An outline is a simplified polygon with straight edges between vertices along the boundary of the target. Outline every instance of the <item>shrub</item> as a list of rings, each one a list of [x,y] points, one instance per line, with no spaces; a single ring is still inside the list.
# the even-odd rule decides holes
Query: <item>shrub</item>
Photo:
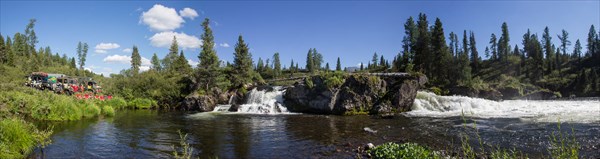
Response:
[[[367,152],[375,159],[385,159],[408,158],[421,159],[428,158],[440,158],[435,155],[432,151],[427,148],[414,143],[408,143],[398,144],[391,142],[390,142],[377,146]]]
[[[110,106],[103,106],[101,107],[102,113],[103,115],[108,116],[114,116],[115,112],[114,113],[114,108]]]
[[[148,109],[152,107],[154,102],[152,100],[143,98],[137,98],[131,101],[130,101],[128,105],[131,107],[138,109]]]
[[[98,106],[94,104],[89,104],[91,105],[83,105],[79,106],[83,109],[83,117],[92,117],[100,115],[101,111],[101,110]]]
[[[314,85],[312,80],[308,77],[304,79],[304,81],[308,88],[310,89],[314,88]]]

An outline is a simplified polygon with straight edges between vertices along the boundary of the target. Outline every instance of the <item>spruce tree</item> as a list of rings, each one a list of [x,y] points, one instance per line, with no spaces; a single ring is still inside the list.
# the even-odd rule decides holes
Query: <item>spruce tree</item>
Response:
[[[201,36],[203,42],[199,56],[198,55],[199,60],[198,69],[198,73],[196,73],[196,78],[198,83],[204,85],[203,90],[207,92],[214,87],[222,86],[226,85],[222,83],[224,80],[221,71],[219,67],[219,59],[217,55],[216,50],[214,50],[214,39],[213,35],[212,30],[209,26],[209,20],[207,17],[202,24],[204,32]]]
[[[417,25],[418,35],[415,47],[415,55],[414,64],[416,68],[416,70],[424,73],[428,76],[431,77],[432,73],[429,71],[431,67],[430,68],[431,64],[430,60],[432,56],[429,54],[431,54],[429,29],[429,24],[427,20],[427,16],[425,14],[421,13],[419,15],[419,20],[418,18]]]
[[[5,64],[7,61],[7,53],[5,44],[4,39],[4,38],[1,34],[0,32],[0,64]]]
[[[138,51],[138,50],[137,46],[134,45],[132,49],[133,49],[131,57],[131,72],[134,76],[138,74],[140,69],[141,63],[141,57]]]
[[[336,66],[336,71],[341,71],[342,70],[341,67],[340,59],[338,56]]]
[[[490,52],[489,47],[486,46],[485,49],[485,54],[484,54],[486,58],[490,58]]]
[[[326,63],[325,68],[325,72],[329,72],[330,70],[329,63]]]
[[[161,71],[162,69],[161,64],[159,58],[158,58],[156,53],[154,53],[151,60],[152,68],[153,69],[157,71]]]
[[[386,62],[382,54],[380,57],[378,68],[383,70],[387,69],[385,62]]]
[[[259,58],[256,65],[256,70],[255,68],[256,72],[258,72],[260,74],[262,74],[264,70],[264,63],[262,59],[262,58],[259,57]]]
[[[235,44],[235,49],[233,63],[233,79],[229,79],[231,80],[234,87],[239,87],[249,83],[252,82],[252,73],[253,75],[252,64],[253,66],[251,54],[249,51],[249,47],[248,46],[243,39],[241,35],[238,37],[238,41],[236,45]]]
[[[77,48],[77,53],[79,64],[80,67],[78,68],[82,71],[84,71],[84,67],[86,60],[88,48],[88,44],[87,43],[83,43],[79,42]],[[82,75],[85,76],[84,72]]]
[[[542,44],[544,45],[544,49],[546,58],[546,71],[547,73],[551,73],[554,69],[554,65],[553,60],[554,54],[551,41],[552,37],[550,35],[548,27],[545,27],[544,32],[542,36]]]
[[[375,52],[372,58],[372,62],[371,60],[370,65],[368,65],[368,68],[372,70],[377,68],[378,66],[377,67],[378,59],[378,54]]]
[[[589,30],[587,41],[587,55],[590,56],[595,57],[597,53],[594,51],[596,51],[596,47],[595,46],[596,40],[594,40],[598,37],[596,37],[596,33],[594,25],[591,25],[590,29]],[[599,60],[598,62],[600,62]]]
[[[469,43],[471,54],[471,63],[472,71],[474,72],[478,72],[479,70],[479,57],[478,52],[476,47],[476,43],[474,34],[471,30],[470,34],[470,38],[469,38],[470,43]]]
[[[323,62],[323,58],[322,54],[317,51],[316,48],[313,48],[313,69],[316,71],[321,69],[321,65]]]
[[[417,42],[418,32],[417,27],[412,16],[410,17],[409,17],[404,25],[405,31],[405,35],[403,38],[403,51],[403,55],[400,63],[404,65],[398,65],[400,70],[406,71],[408,72],[413,70],[407,70],[408,67],[413,65],[413,61],[415,57],[415,47]]]
[[[313,57],[313,50],[311,49],[310,48],[308,54],[307,52],[306,66],[306,70],[310,72],[310,73],[314,73],[315,71]]]
[[[35,46],[38,42],[38,40],[36,34],[34,30],[36,19],[30,19],[30,20],[27,26],[26,25],[25,35],[25,39],[27,47],[26,46],[27,55],[31,55],[35,53]]]
[[[449,80],[449,71],[450,64],[452,60],[452,56],[448,49],[442,23],[440,19],[437,17],[431,32],[431,45],[433,56],[430,58],[433,58],[432,62],[433,64],[430,71],[433,76],[430,76],[433,80],[439,84],[448,84]]]
[[[188,62],[186,57],[185,56],[183,51],[180,51],[179,57],[178,55],[177,58],[173,63],[174,70],[180,75],[184,75],[185,76],[189,75],[192,71],[192,69]]]
[[[577,59],[579,61],[581,61],[582,55],[581,57],[582,51],[582,47],[579,39],[577,39],[574,47],[573,53],[573,57]]]
[[[273,56],[273,60],[274,70],[273,74],[274,78],[278,78],[281,74],[281,63],[280,59],[279,54],[277,51]]]
[[[491,55],[492,53],[491,59],[494,60],[498,59],[497,39],[495,34],[492,33],[490,39],[489,43],[490,43],[491,47],[490,45]]]
[[[507,24],[508,23],[504,22],[501,27],[502,31],[502,34],[499,41],[499,47],[498,45],[499,52],[502,56],[502,59],[506,61],[508,57],[510,51],[510,47],[509,43],[510,39],[508,29]]]
[[[178,57],[178,55],[179,49],[177,40],[175,36],[173,36],[173,39],[171,45],[169,49],[169,53],[164,57],[162,62],[164,67],[163,69],[167,71],[168,72],[170,72],[174,70],[172,65]]]

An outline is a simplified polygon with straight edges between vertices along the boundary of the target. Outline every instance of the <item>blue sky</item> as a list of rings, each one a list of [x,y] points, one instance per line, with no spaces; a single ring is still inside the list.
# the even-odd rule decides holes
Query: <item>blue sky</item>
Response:
[[[324,60],[333,66],[337,57],[341,58],[343,67],[355,66],[361,62],[368,63],[374,51],[390,60],[401,50],[401,43],[404,32],[403,24],[409,16],[417,17],[420,12],[426,13],[431,25],[437,16],[443,21],[446,37],[452,31],[462,36],[462,30],[474,30],[479,51],[482,55],[492,33],[499,35],[502,22],[507,22],[512,46],[521,43],[522,37],[529,27],[533,33],[541,34],[545,26],[549,27],[554,43],[558,44],[557,34],[563,29],[567,30],[573,44],[579,38],[585,48],[587,35],[590,25],[600,26],[600,1],[443,1],[277,1],[106,1],[0,1],[0,32],[4,36],[11,36],[17,32],[23,32],[30,18],[37,19],[35,30],[39,39],[39,46],[50,46],[53,52],[75,57],[76,46],[79,41],[86,42],[90,45],[86,67],[97,73],[117,73],[122,69],[131,67],[126,59],[131,55],[127,48],[137,45],[143,58],[151,59],[152,53],[157,53],[160,58],[164,57],[173,35],[178,36],[186,56],[191,61],[197,62],[199,38],[202,30],[200,25],[204,18],[211,18],[215,38],[217,53],[222,60],[231,61],[238,35],[243,35],[244,39],[249,45],[255,61],[260,57],[264,59],[269,58],[276,52],[280,52],[283,65],[289,65],[291,59],[303,66],[308,48],[315,48],[324,55]]]

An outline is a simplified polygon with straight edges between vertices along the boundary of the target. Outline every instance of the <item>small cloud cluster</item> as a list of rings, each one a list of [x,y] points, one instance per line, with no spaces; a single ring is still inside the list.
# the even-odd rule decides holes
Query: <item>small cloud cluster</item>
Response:
[[[221,47],[227,48],[231,46],[227,43],[222,43],[218,45]]]
[[[95,46],[95,53],[102,54],[108,53],[107,52],[108,50],[115,49],[120,47],[120,45],[116,43],[100,43]]]
[[[103,59],[103,62],[110,63],[128,64],[129,66],[131,63],[131,58],[130,56],[122,55],[110,55]],[[140,68],[141,71],[145,71],[149,69],[151,65],[151,61],[148,59],[144,57],[142,57],[141,62],[142,62]]]
[[[171,44],[173,40],[173,37],[176,37],[179,48],[180,47],[185,49],[190,48],[199,48],[202,44],[202,42],[198,37],[185,34],[186,33],[179,33],[170,31],[168,32],[164,32],[158,33],[149,38],[151,42],[152,46],[159,47],[163,47],[168,48]]]
[[[157,31],[153,36],[149,38],[152,46],[168,48],[172,42],[174,36],[177,38],[178,45],[184,49],[193,48],[199,48],[202,42],[199,38],[195,36],[189,35],[183,32],[174,32],[174,30],[180,28],[185,22],[184,18],[188,18],[192,20],[199,16],[195,9],[189,8],[185,8],[177,12],[176,9],[167,7],[156,3],[153,7],[148,10],[143,12],[140,18],[140,22],[146,25],[153,31]]]
[[[130,48],[126,48],[122,50],[122,52],[129,53],[133,52],[132,51],[132,49]]]

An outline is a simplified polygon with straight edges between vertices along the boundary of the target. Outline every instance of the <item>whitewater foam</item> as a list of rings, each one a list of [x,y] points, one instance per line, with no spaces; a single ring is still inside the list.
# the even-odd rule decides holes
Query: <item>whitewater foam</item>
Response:
[[[445,117],[461,116],[463,114],[466,116],[484,118],[519,118],[536,122],[553,122],[562,121],[588,123],[595,122],[600,122],[600,101],[596,100],[576,101],[558,101],[554,100],[550,101],[526,100],[507,100],[500,102],[483,99],[460,96],[439,96],[429,92],[418,92],[414,103],[412,107],[412,111],[406,112],[405,115],[410,116]]]
[[[278,86],[274,86],[272,91],[263,90],[259,90],[255,88],[251,90],[248,94],[248,101],[244,104],[240,105],[238,112],[241,113],[264,114],[284,114],[289,112],[285,106],[283,106],[283,93],[286,91],[282,87]]]

